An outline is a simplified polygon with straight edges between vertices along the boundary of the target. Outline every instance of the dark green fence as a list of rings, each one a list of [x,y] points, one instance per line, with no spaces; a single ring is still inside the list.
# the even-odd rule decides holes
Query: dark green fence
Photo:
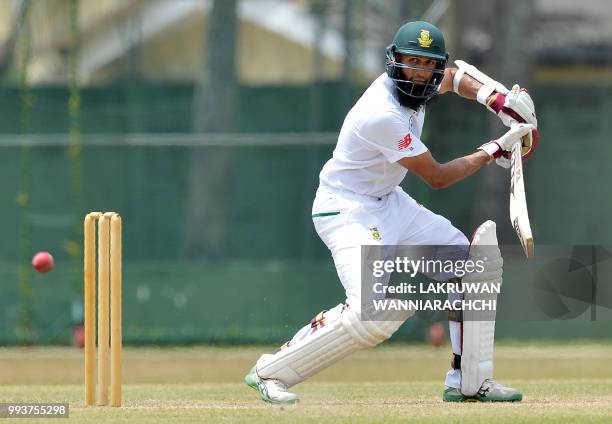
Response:
[[[35,136],[12,136],[19,131],[19,91],[5,87],[0,107],[3,136],[0,142],[0,193],[2,238],[0,244],[0,342],[68,343],[72,328],[82,320],[81,287],[80,224],[87,210],[116,210],[124,217],[125,267],[124,325],[127,343],[220,342],[281,342],[318,311],[343,301],[342,291],[326,249],[312,229],[310,210],[320,168],[333,150],[334,133],[341,124],[346,108],[335,95],[341,87],[330,84],[326,89],[320,129],[329,133],[307,133],[312,112],[308,87],[243,88],[236,135],[190,135],[192,91],[188,86],[127,85],[87,89],[82,92],[82,154],[75,159],[68,154],[67,90],[53,87],[33,90],[34,101],[28,127]],[[605,221],[612,213],[608,184],[612,182],[610,132],[612,109],[612,87],[541,87],[535,87],[542,139],[538,153],[526,166],[531,217],[537,243],[579,243],[612,244],[612,229]],[[487,112],[479,105],[446,95],[430,108],[423,138],[439,161],[470,152],[487,139]],[[448,217],[467,234],[477,225],[473,214],[483,173],[448,189],[434,192],[412,176],[407,179],[406,188],[419,202]],[[612,337],[605,323],[556,323],[499,323],[498,336],[515,338]],[[195,190],[212,188],[205,171],[203,181],[194,180],[192,170],[199,160],[222,163],[226,178],[205,200],[208,211],[219,207],[223,216],[194,223],[190,214]],[[36,250],[50,250],[57,259],[57,270],[41,276],[18,267]],[[198,251],[189,244],[194,234],[209,234],[212,226],[222,237],[217,245]],[[425,324],[414,319],[401,330],[399,339],[420,340],[424,336]],[[82,193],[75,197],[75,179],[79,179]],[[506,216],[497,216],[498,225],[508,225]]]

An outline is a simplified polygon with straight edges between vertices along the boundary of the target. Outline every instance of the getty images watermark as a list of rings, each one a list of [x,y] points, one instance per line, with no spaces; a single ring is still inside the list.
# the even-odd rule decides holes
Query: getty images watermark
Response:
[[[501,292],[501,280],[493,268],[500,267],[499,261],[500,253],[492,247],[481,246],[469,252],[466,246],[362,246],[362,311],[366,311],[368,320],[386,319],[403,319],[407,310],[413,313],[424,312],[452,312],[464,315],[468,312],[474,312],[469,319],[480,320],[496,319],[494,314],[497,309],[497,297]],[[393,312],[399,312],[396,318]]]
[[[4,403],[0,403],[0,418],[69,418],[69,403],[33,403],[11,402],[6,402]]]
[[[460,281],[465,275],[484,274],[486,270],[486,258],[473,260],[453,259],[433,259],[422,256],[418,259],[396,256],[394,260],[373,260],[372,265],[372,272],[373,280],[372,291],[374,295],[384,295],[384,298],[371,298],[374,310],[445,311],[462,311],[466,310],[481,311],[496,311],[497,298],[467,298],[460,296],[454,298],[438,299],[422,298],[422,296],[446,294],[446,295],[476,295],[480,294],[495,295],[501,293],[501,281]],[[448,281],[442,282],[436,281],[404,282],[388,285],[383,277],[393,274],[404,275],[408,278],[413,279],[420,275],[445,275],[449,277]],[[398,295],[420,295],[420,297],[403,299],[393,298]]]
[[[539,245],[534,259],[527,260],[519,245],[482,246],[405,246],[373,245],[361,247],[361,308],[363,320],[401,320],[414,315],[427,319],[459,314],[464,321],[503,320],[520,321],[567,320],[612,320],[612,287],[608,282],[612,280],[612,246],[558,245]]]

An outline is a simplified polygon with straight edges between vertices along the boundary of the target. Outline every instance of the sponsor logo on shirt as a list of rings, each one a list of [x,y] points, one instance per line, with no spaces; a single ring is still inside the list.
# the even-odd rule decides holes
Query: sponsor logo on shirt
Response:
[[[410,147],[412,140],[410,133],[407,133],[398,143],[398,149],[401,150],[407,149],[409,150],[413,150],[413,147]]]

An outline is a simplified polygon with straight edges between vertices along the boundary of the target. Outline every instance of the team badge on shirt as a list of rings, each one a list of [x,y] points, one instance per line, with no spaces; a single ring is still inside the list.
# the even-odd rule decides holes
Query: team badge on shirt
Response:
[[[375,226],[373,226],[369,228],[373,239],[376,241],[381,241],[381,236],[379,231],[377,227]]]
[[[412,139],[410,133],[407,133],[398,143],[398,149],[401,150],[407,149],[412,150],[414,149],[410,146],[412,142]]]

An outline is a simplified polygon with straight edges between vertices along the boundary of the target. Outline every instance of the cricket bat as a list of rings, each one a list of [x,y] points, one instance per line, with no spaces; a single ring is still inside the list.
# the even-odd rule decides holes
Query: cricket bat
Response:
[[[529,219],[525,192],[522,153],[522,143],[517,143],[513,148],[511,154],[511,171],[510,194],[509,204],[510,220],[513,227],[520,241],[527,258],[531,260],[534,256],[534,242]]]

